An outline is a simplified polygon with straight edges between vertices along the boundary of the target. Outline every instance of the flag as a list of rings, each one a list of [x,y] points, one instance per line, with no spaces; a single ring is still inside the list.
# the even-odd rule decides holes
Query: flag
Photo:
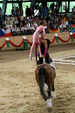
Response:
[[[59,28],[53,29],[50,28],[50,32],[53,33],[58,33],[59,32]]]
[[[0,37],[10,37],[11,36],[11,32],[10,29],[5,29],[7,30],[1,29],[0,30]]]
[[[75,33],[75,24],[71,25],[70,24],[70,28],[69,31]]]

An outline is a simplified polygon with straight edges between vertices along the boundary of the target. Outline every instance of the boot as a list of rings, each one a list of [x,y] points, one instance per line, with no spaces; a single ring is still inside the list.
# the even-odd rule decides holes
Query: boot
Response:
[[[39,60],[37,61],[37,65],[43,64],[43,57],[39,57]]]
[[[43,57],[40,57],[39,60],[40,60],[40,64],[43,64]]]
[[[51,57],[48,59],[50,59],[50,63],[53,62]]]

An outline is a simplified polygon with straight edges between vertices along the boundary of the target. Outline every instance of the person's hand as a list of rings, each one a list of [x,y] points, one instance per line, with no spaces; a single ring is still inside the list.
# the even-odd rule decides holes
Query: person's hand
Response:
[[[29,57],[32,61],[32,55],[29,54]]]
[[[44,54],[43,57],[44,58],[45,58]]]
[[[41,55],[39,56],[44,58],[44,55]]]
[[[45,58],[45,56],[43,54],[41,57]]]

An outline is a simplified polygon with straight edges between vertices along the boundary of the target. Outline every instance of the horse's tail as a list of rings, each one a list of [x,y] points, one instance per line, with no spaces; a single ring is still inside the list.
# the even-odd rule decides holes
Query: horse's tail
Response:
[[[47,100],[48,98],[45,93],[44,87],[45,77],[45,70],[46,72],[45,68],[41,67],[39,70],[39,76],[38,74],[39,79],[39,83],[40,91],[44,99]]]

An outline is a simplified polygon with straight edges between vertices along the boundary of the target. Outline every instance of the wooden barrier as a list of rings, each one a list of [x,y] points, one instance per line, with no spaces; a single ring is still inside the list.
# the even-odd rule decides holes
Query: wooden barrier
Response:
[[[10,40],[15,44],[17,45],[20,44],[23,39],[23,36],[14,36],[12,37],[8,37],[9,39]],[[70,34],[69,32],[61,32],[63,33],[58,33],[58,36],[62,37],[61,38],[61,39],[66,40],[69,38]],[[54,45],[64,44],[71,43],[75,43],[75,39],[74,41],[70,40],[67,42],[62,42],[59,40],[57,44],[56,39],[51,45],[51,46]],[[50,39],[50,41],[52,41],[55,35],[55,33],[48,33],[47,35],[46,33],[46,38]],[[6,40],[6,39],[7,38],[3,37],[1,38],[0,39],[0,48]],[[15,47],[10,44],[10,48],[7,48],[7,45],[5,45],[2,49],[2,50],[6,49],[15,49]],[[31,43],[32,41],[32,35],[26,35],[26,37]],[[22,46],[19,48],[23,47],[23,43]]]

